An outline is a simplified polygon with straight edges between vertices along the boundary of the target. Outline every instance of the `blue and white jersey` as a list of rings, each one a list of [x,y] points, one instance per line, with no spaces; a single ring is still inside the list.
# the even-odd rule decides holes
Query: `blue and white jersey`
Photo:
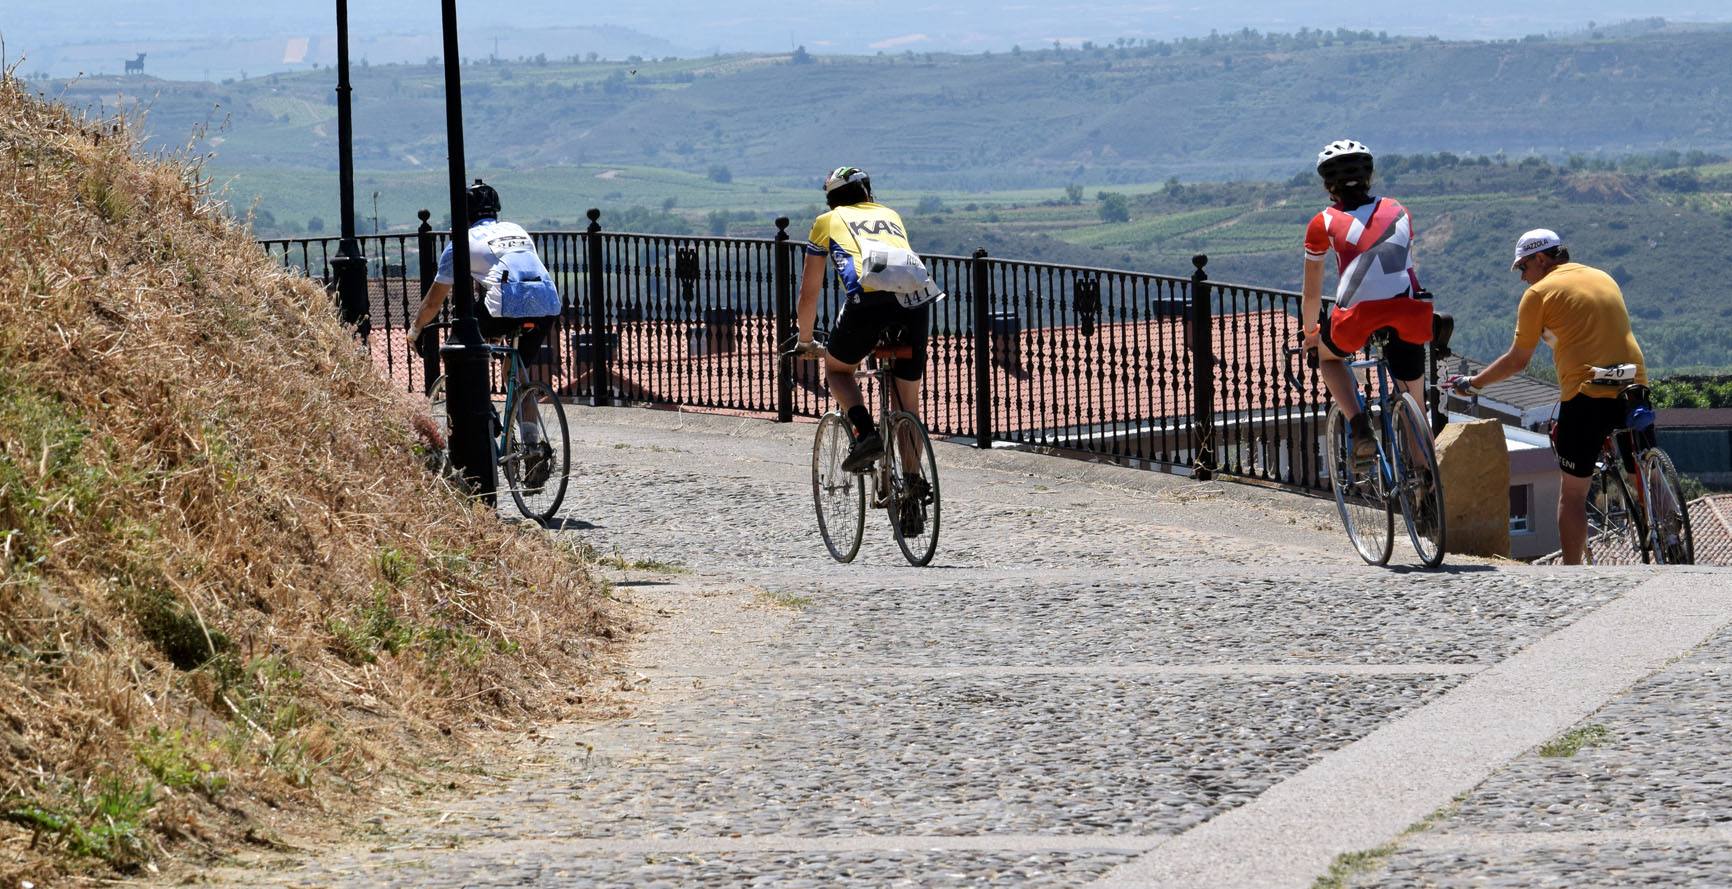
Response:
[[[471,275],[481,292],[488,313],[496,317],[541,317],[558,314],[563,308],[551,275],[539,258],[530,235],[518,224],[485,218],[468,229]],[[435,283],[446,284],[454,283],[452,244],[448,244],[440,257]]]

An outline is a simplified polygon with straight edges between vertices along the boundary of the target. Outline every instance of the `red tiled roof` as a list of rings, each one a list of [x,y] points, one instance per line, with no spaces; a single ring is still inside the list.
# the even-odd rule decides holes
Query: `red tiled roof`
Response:
[[[1701,497],[1689,505],[1690,522],[1695,551],[1695,564],[1732,567],[1732,494],[1718,494]],[[1619,540],[1615,545],[1597,550],[1595,556],[1596,563],[1614,565],[1633,565],[1641,563],[1639,554]],[[1561,553],[1553,553],[1535,560],[1535,564],[1553,564],[1561,560]]]

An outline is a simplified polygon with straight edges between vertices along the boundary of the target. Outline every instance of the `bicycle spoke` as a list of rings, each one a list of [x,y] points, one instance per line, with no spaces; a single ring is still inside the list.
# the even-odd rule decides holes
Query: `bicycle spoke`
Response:
[[[889,421],[890,435],[884,458],[890,468],[891,495],[885,504],[898,545],[909,562],[917,567],[930,563],[936,549],[941,515],[938,473],[929,438],[922,423],[912,413],[896,412]]]
[[[1393,546],[1393,508],[1383,480],[1384,469],[1379,459],[1360,464],[1354,459],[1346,417],[1337,406],[1332,406],[1326,424],[1326,451],[1329,456],[1331,486],[1344,527],[1356,550],[1367,563],[1380,565],[1387,563]]]
[[[1434,568],[1441,564],[1445,550],[1445,518],[1441,476],[1423,413],[1410,393],[1401,393],[1395,402],[1395,437],[1391,443],[1397,469],[1399,500],[1412,543],[1424,566]]]
[[[865,484],[863,476],[845,471],[843,467],[852,439],[847,421],[838,413],[829,413],[821,419],[814,440],[812,460],[812,481],[814,501],[820,532],[831,555],[839,562],[850,562],[857,554],[863,535],[865,511]]]

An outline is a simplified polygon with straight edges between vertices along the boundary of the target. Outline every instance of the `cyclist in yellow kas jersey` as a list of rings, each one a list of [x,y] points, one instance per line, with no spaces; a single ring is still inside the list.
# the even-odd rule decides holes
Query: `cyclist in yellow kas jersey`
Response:
[[[883,442],[863,398],[854,373],[863,360],[880,343],[912,346],[914,357],[894,362],[898,408],[918,414],[930,326],[930,303],[943,295],[908,242],[906,229],[898,212],[873,201],[869,175],[856,167],[840,167],[830,173],[824,184],[829,211],[816,218],[807,244],[798,309],[798,351],[812,357],[820,353],[812,338],[827,263],[832,266],[846,298],[829,337],[825,367],[830,391],[846,415],[856,435],[843,468],[851,472],[864,471],[883,453]]]

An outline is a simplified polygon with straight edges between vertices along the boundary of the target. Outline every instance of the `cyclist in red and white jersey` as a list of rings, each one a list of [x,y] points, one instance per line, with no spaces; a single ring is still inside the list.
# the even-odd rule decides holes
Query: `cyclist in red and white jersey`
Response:
[[[1413,264],[1413,226],[1407,210],[1394,199],[1370,194],[1374,159],[1368,148],[1353,140],[1338,140],[1327,145],[1318,155],[1316,169],[1334,202],[1315,216],[1306,229],[1302,298],[1305,348],[1318,348],[1321,373],[1331,394],[1349,420],[1357,457],[1366,458],[1376,453],[1369,421],[1360,411],[1354,394],[1358,386],[1344,360],[1364,348],[1370,336],[1384,327],[1394,330],[1383,356],[1399,386],[1424,405],[1425,344],[1432,338],[1432,308],[1429,296],[1420,288]],[[1319,322],[1325,258],[1331,250],[1336,254],[1339,276],[1334,307]]]

